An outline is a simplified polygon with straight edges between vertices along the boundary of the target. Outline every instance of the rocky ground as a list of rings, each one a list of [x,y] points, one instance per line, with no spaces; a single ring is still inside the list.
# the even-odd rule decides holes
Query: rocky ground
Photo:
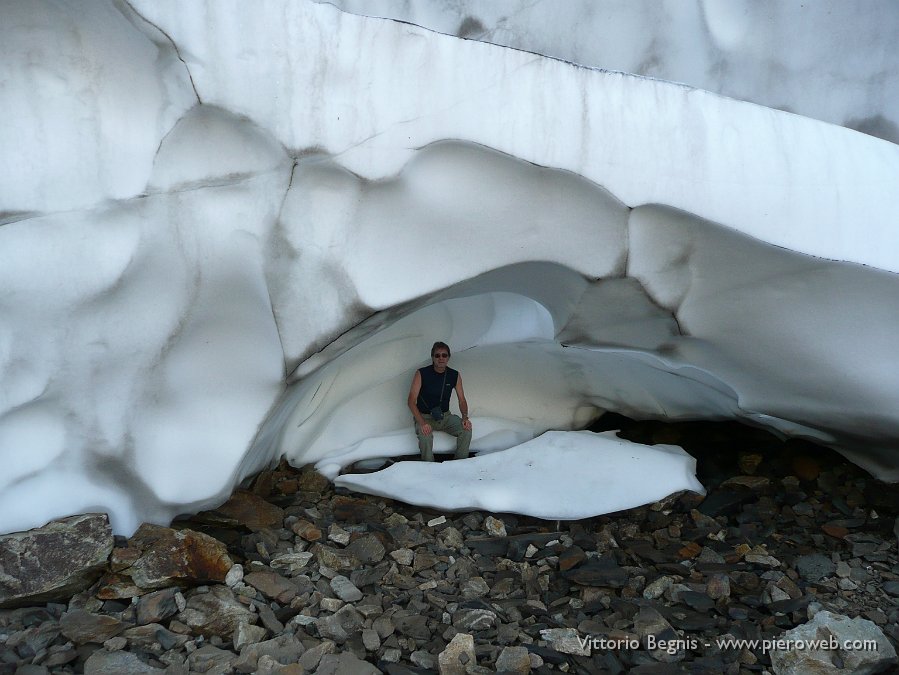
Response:
[[[263,473],[220,508],[173,524],[172,529],[145,525],[131,539],[112,538],[101,515],[66,520],[45,531],[4,537],[0,548],[0,638],[0,673],[350,673],[721,673],[892,672],[899,635],[899,562],[894,528],[899,510],[899,489],[875,481],[833,453],[802,442],[783,443],[761,432],[734,425],[637,423],[607,416],[601,428],[619,428],[630,441],[679,443],[698,458],[699,476],[710,492],[705,499],[686,493],[643,508],[572,522],[551,522],[507,514],[441,513],[388,500],[341,493],[311,470],[281,466]],[[800,636],[789,631],[801,626],[805,637],[840,641],[840,648],[823,650],[784,644],[773,652],[761,641]],[[864,649],[843,649],[848,639],[875,640]],[[62,568],[63,582],[48,582],[55,565]],[[754,642],[724,644],[727,638]]]

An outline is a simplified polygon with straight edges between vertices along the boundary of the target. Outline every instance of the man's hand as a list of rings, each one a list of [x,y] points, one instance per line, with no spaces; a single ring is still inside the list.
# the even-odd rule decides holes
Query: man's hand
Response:
[[[462,425],[465,430],[471,431],[472,429],[472,424],[470,419],[466,417],[464,419],[463,417]]]
[[[422,434],[426,436],[431,435],[432,431],[432,427],[429,424],[425,423],[420,425],[420,429]]]

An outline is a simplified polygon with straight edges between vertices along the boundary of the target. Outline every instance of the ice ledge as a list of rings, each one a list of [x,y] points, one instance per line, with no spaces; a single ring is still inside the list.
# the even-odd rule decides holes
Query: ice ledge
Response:
[[[500,513],[514,513],[548,519],[575,520],[631,508],[654,502],[676,492],[687,490],[705,494],[704,488],[695,477],[695,459],[678,446],[664,445],[646,446],[617,438],[612,431],[599,434],[585,431],[570,432],[550,431],[537,438],[507,450],[461,460],[440,463],[402,462],[376,473],[339,476],[333,483],[338,486],[373,495],[399,499],[407,503],[445,510],[479,509]]]

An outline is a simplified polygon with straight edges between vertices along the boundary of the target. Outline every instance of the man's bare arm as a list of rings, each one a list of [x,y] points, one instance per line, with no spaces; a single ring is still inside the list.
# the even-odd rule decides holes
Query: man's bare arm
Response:
[[[431,431],[430,425],[425,422],[417,406],[417,399],[419,395],[422,383],[420,372],[416,370],[414,374],[407,401],[407,405],[412,413],[415,420],[425,435],[428,435]]]
[[[471,422],[468,415],[468,405],[462,384],[462,379],[461,374],[457,377],[457,382],[455,389],[458,399],[460,411],[463,419],[463,427],[468,430],[471,430]]]

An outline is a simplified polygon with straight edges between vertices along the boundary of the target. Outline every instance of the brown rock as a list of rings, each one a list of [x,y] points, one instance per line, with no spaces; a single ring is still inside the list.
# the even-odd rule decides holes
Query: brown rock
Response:
[[[274,572],[262,571],[264,572],[255,572],[248,574],[244,577],[244,582],[261,592],[266,597],[282,604],[289,603],[297,594],[297,587],[284,577]]]
[[[190,530],[177,530],[143,523],[128,544],[142,550],[141,557],[125,571],[139,587],[146,589],[153,589],[176,585],[187,585],[211,582],[224,582],[227,573],[233,564],[223,543],[207,535]]]
[[[362,566],[361,562],[353,555],[345,551],[325,546],[317,543],[311,550],[319,564],[338,571],[345,571],[357,569]]]
[[[109,573],[103,575],[98,583],[98,588],[95,595],[101,600],[128,599],[145,594],[147,591],[137,586],[130,577],[120,574]]]
[[[312,523],[306,520],[299,520],[293,524],[292,529],[295,534],[305,540],[311,542],[319,541],[323,535],[322,531]]]
[[[291,495],[297,493],[299,489],[299,482],[295,479],[286,479],[278,482],[275,486],[278,492],[283,495]]]
[[[792,459],[791,464],[794,474],[803,481],[813,481],[817,479],[821,469],[819,463],[815,460],[807,456],[799,455]]]
[[[229,641],[235,630],[241,622],[255,624],[257,620],[257,615],[249,610],[236,599],[234,593],[225,586],[218,585],[211,587],[210,592],[193,595],[188,601],[185,610],[178,615],[178,620],[190,627],[195,631],[207,636],[217,635]]]
[[[559,571],[566,571],[571,569],[583,562],[586,558],[586,554],[583,549],[577,546],[572,546],[563,550],[559,555]]]
[[[685,544],[678,552],[678,557],[682,559],[691,559],[700,554],[702,550],[702,546],[692,541]]]
[[[137,606],[137,623],[140,625],[157,623],[177,613],[176,593],[179,591],[175,588],[168,588],[163,590],[150,593],[142,597]]]
[[[284,510],[270,503],[258,495],[244,491],[238,491],[233,494],[229,500],[212,511],[213,515],[244,526],[253,531],[268,528],[279,528],[283,525]]]
[[[317,493],[320,494],[326,491],[330,484],[329,480],[318,472],[311,468],[305,468],[299,475],[297,479],[298,483],[298,491]]]
[[[68,639],[76,644],[95,643],[102,643],[125,630],[127,625],[111,616],[93,614],[83,610],[76,609],[68,612],[60,618],[60,632]]]
[[[758,467],[761,463],[763,459],[762,455],[758,453],[745,453],[740,455],[738,462],[738,466],[743,473],[751,475],[755,473]]]
[[[40,528],[0,536],[0,595],[0,608],[39,604],[51,601],[68,600],[72,595],[89,587],[102,573],[113,547],[113,537],[107,514],[85,514],[53,521]]]
[[[335,518],[338,522],[347,523],[365,523],[380,522],[382,519],[382,514],[375,504],[366,499],[361,499],[340,495],[333,498],[332,503],[332,511]]]
[[[849,534],[849,530],[846,528],[841,526],[830,524],[825,524],[820,527],[824,533],[830,536],[838,539],[842,539]]]

